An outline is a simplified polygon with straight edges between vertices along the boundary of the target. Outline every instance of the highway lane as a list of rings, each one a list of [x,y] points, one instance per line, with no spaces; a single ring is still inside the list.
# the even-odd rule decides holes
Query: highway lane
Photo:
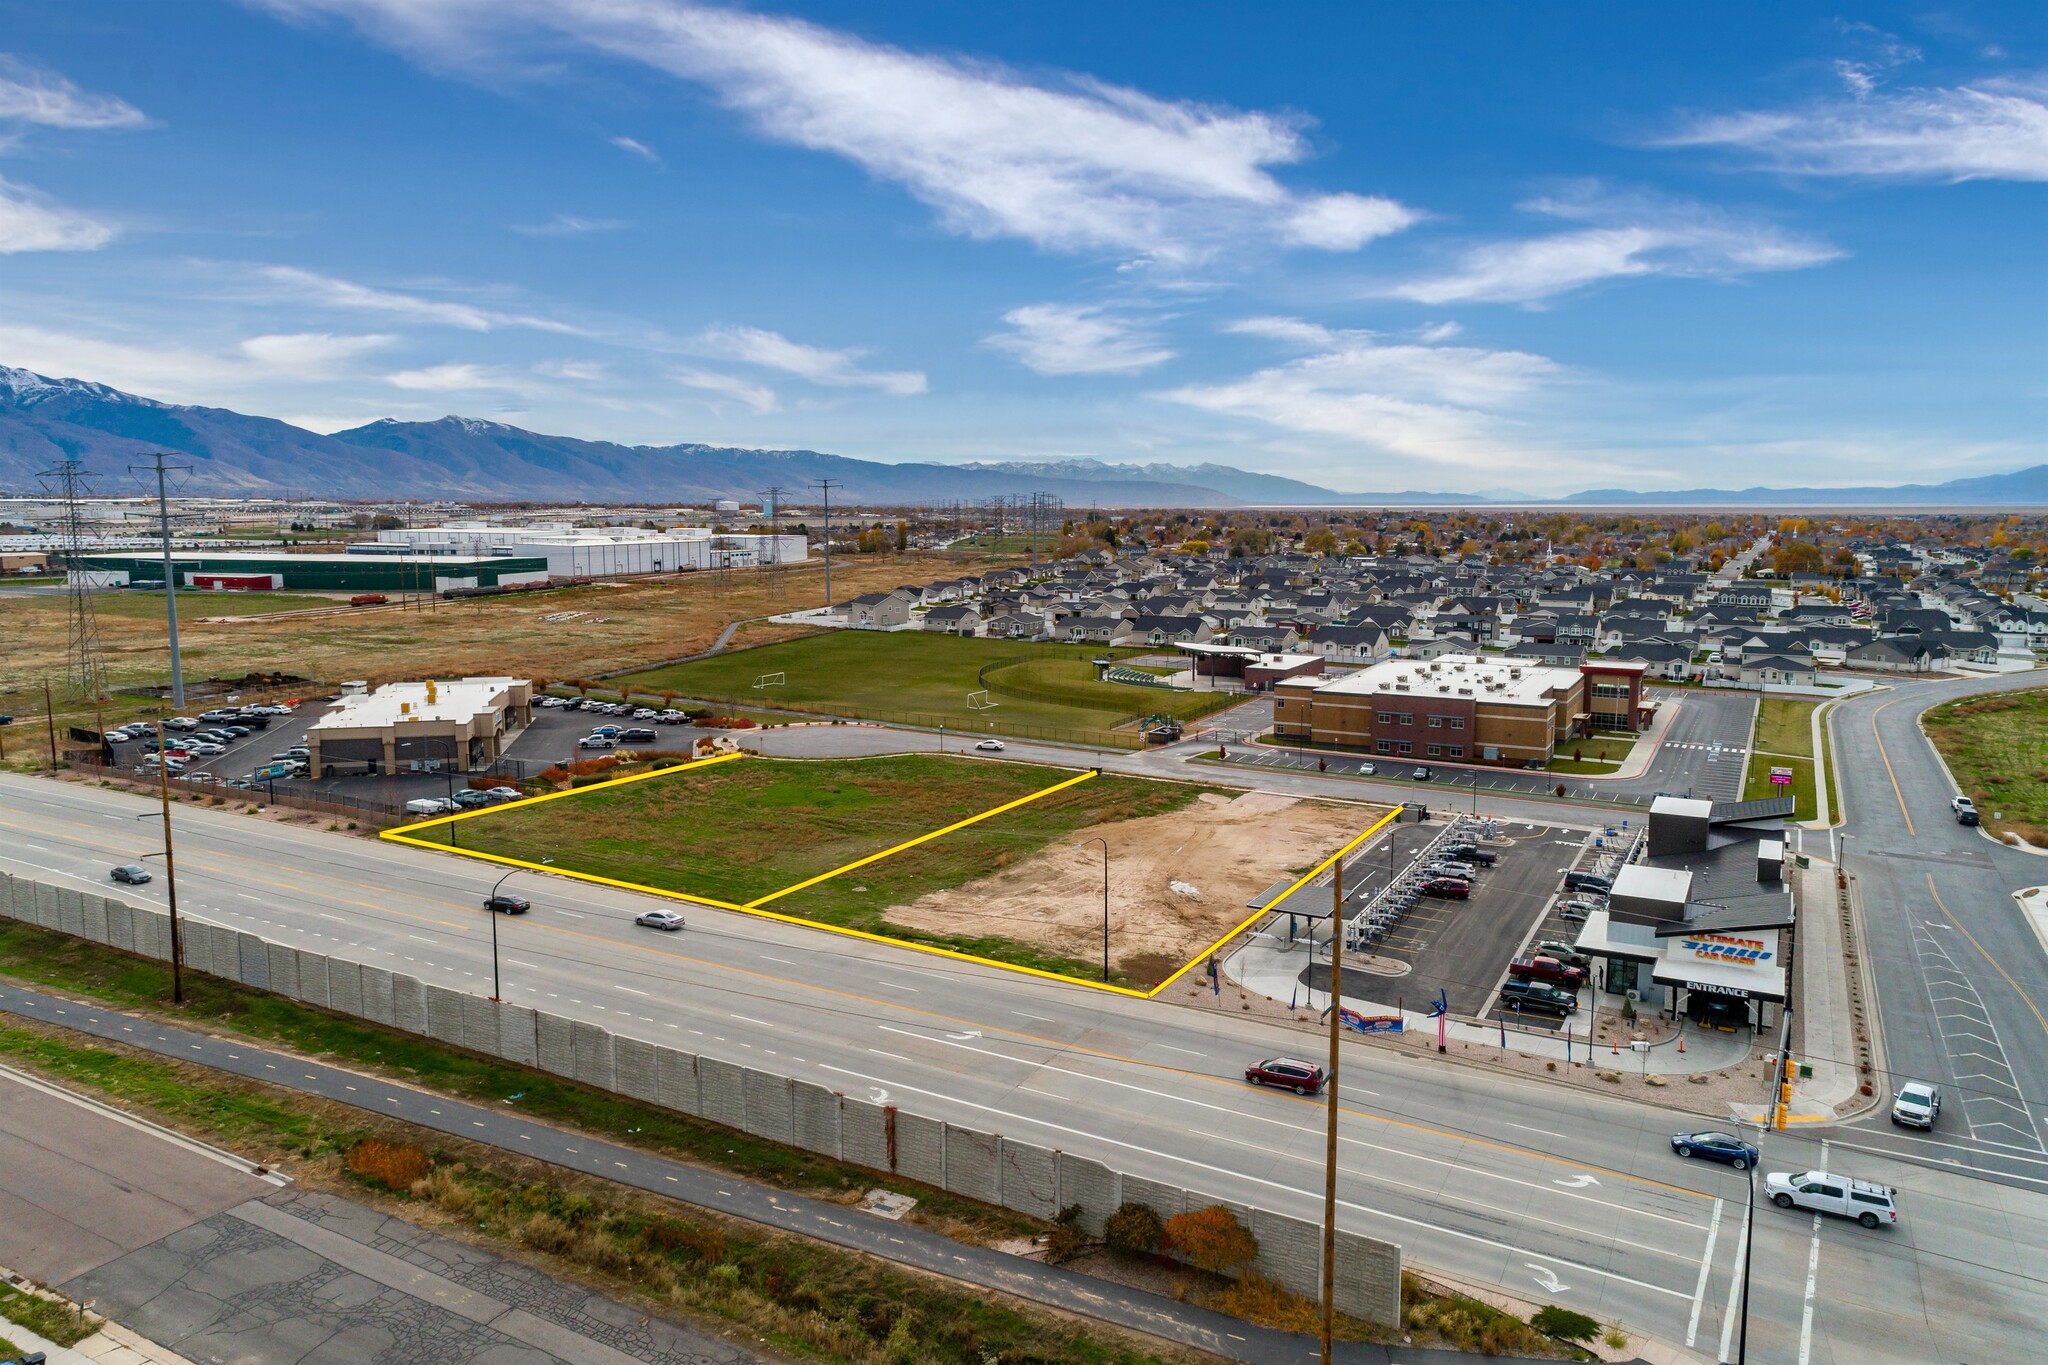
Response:
[[[1845,701],[1830,714],[1845,811],[1840,856],[1861,894],[1868,958],[1874,974],[1890,1088],[1909,1078],[1941,1084],[1945,1101],[1940,1127],[1929,1135],[1894,1129],[1882,1110],[1841,1137],[1845,1144],[1913,1154],[2048,1190],[2048,954],[2010,895],[2015,889],[2048,881],[2048,860],[2000,844],[1955,822],[1948,805],[1954,789],[1917,721],[1926,708],[1958,696],[2048,684],[2048,678],[2025,674],[1935,682],[1906,681],[1891,690]]]
[[[1247,1059],[1315,1046],[1303,1033],[1226,1013],[1130,1000],[760,920],[695,909],[688,932],[670,937],[630,927],[630,914],[646,902],[630,894],[523,873],[514,881],[537,902],[532,916],[501,921],[508,997],[643,1037],[814,1080],[850,1093],[1102,1157],[1129,1171],[1304,1216],[1319,1210],[1322,1102],[1247,1091],[1237,1076]],[[1359,1046],[1347,1058],[1341,1189],[1346,1226],[1403,1243],[1413,1260],[1464,1279],[1558,1301],[1710,1350],[1725,1313],[1743,1185],[1732,1173],[1672,1158],[1667,1136],[1704,1120]],[[178,809],[181,905],[196,915],[338,956],[353,956],[478,993],[489,993],[489,924],[476,908],[496,872],[454,858],[211,810]],[[109,789],[0,778],[0,868],[105,891],[104,868],[155,846],[147,802]],[[1822,1305],[1816,1332],[1886,1359],[1884,1342],[1915,1339],[1893,1310],[1845,1318]],[[1776,1217],[1759,1221],[1758,1264],[1804,1268],[1810,1236]],[[1974,1210],[1959,1216],[1972,1237],[2000,1249],[1986,1263],[2024,1265],[2018,1232]],[[1941,1272],[1942,1256],[1897,1237],[1907,1280]],[[2048,1316],[2040,1285],[2028,1280],[2012,1290],[2019,1310]],[[1784,1165],[1818,1165],[1804,1136],[1791,1136]],[[1906,1166],[1893,1184],[1933,1178]],[[158,883],[137,899],[161,900]]]

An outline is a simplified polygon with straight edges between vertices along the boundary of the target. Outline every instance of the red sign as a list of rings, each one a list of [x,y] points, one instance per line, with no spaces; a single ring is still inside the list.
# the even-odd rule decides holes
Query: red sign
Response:
[[[1792,784],[1793,779],[1793,769],[1782,767],[1772,767],[1769,774],[1769,780],[1773,785],[1780,786]]]

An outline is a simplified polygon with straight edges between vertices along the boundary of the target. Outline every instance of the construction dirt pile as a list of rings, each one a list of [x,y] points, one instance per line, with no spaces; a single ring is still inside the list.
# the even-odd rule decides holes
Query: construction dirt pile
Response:
[[[954,935],[1003,937],[1082,962],[1099,963],[1102,943],[1102,846],[1085,840],[1103,838],[1110,848],[1110,951],[1112,967],[1133,985],[1154,986],[1247,917],[1249,902],[1279,880],[1303,873],[1385,813],[1379,808],[1252,792],[1234,798],[1208,793],[1182,811],[1090,827],[994,875],[891,909],[891,923]]]

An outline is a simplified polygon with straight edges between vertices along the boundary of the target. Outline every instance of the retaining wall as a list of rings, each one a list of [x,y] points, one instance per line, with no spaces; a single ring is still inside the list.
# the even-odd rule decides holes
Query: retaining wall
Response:
[[[183,917],[181,927],[186,967],[542,1070],[788,1145],[1045,1219],[1076,1206],[1082,1230],[1100,1236],[1105,1220],[1125,1201],[1148,1205],[1164,1218],[1219,1202],[1236,1213],[1260,1243],[1255,1268],[1275,1282],[1312,1299],[1319,1294],[1320,1226],[1316,1224],[1117,1171],[1100,1161],[911,1113],[814,1084],[675,1049],[391,971],[266,941],[257,935]],[[0,874],[0,915],[159,959],[169,957],[168,917],[159,910]],[[1339,1308],[1356,1316],[1389,1325],[1400,1322],[1401,1251],[1395,1243],[1339,1232],[1336,1285]]]

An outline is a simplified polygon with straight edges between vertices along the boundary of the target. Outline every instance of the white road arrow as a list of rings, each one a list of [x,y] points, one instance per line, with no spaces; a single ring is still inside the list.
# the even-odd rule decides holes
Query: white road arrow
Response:
[[[947,1038],[957,1041],[964,1041],[982,1037],[981,1031],[976,1030],[960,1033],[948,1033]]]
[[[1548,1293],[1555,1294],[1566,1292],[1568,1287],[1559,1281],[1554,1273],[1549,1267],[1530,1263],[1524,1263],[1535,1272],[1534,1278],[1539,1287]]]
[[[1597,1179],[1587,1174],[1581,1174],[1566,1178],[1553,1179],[1553,1184],[1563,1187],[1576,1189],[1599,1184]]]
[[[871,1087],[871,1097],[870,1102],[878,1105],[886,1103],[889,1097],[889,1091],[880,1087]]]

